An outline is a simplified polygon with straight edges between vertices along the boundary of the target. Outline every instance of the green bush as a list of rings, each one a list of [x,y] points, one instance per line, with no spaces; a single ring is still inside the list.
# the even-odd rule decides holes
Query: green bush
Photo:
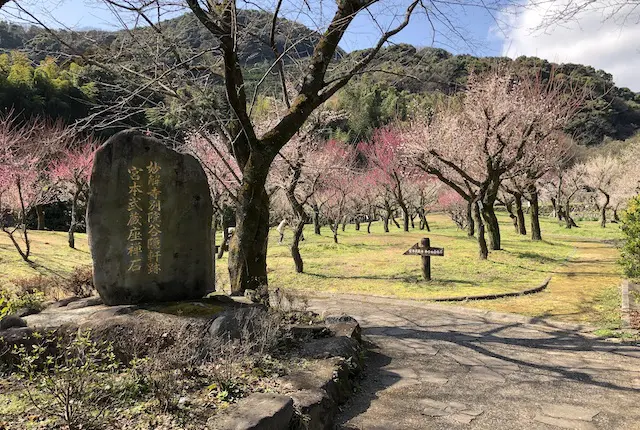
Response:
[[[622,230],[625,237],[625,242],[623,246],[620,261],[624,269],[626,276],[633,278],[640,278],[640,195],[630,199],[627,210],[623,213],[622,220]]]

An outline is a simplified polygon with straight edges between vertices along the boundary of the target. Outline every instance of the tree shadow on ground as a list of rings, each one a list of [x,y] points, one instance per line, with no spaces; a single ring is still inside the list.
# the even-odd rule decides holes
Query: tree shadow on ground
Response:
[[[541,339],[518,336],[499,336],[501,332],[516,328],[527,328],[523,323],[502,324],[479,317],[475,322],[489,324],[494,328],[477,333],[466,333],[462,331],[439,331],[437,326],[425,327],[415,323],[416,328],[376,326],[365,329],[365,335],[386,336],[385,331],[393,328],[393,338],[442,341],[451,343],[461,347],[466,351],[472,351],[485,357],[500,360],[526,368],[550,372],[563,379],[594,386],[628,392],[640,393],[640,388],[627,387],[610,382],[596,379],[588,373],[575,370],[573,365],[561,366],[526,360],[516,353],[517,356],[509,356],[504,352],[490,348],[497,346],[508,347],[504,350],[513,352],[515,347],[522,347],[538,351],[561,352],[606,352],[625,357],[640,359],[640,348],[631,344],[616,345],[605,341],[584,336],[580,331],[560,328],[544,320],[537,323],[548,328],[544,333],[549,336]],[[599,367],[597,371],[616,371],[615,366],[605,369]],[[408,319],[406,315],[402,317]]]

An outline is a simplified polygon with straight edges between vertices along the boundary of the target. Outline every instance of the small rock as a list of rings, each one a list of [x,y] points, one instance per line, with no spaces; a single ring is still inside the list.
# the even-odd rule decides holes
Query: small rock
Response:
[[[241,400],[235,405],[230,407],[225,414],[212,417],[207,424],[209,428],[219,430],[265,430],[288,429],[290,425],[294,412],[293,401],[291,397],[276,394],[266,393],[255,393]]]
[[[248,330],[250,334],[256,328],[254,323],[259,315],[266,312],[258,307],[247,307],[245,308],[232,309],[221,313],[215,318],[209,327],[208,331],[211,336],[227,340],[234,339],[240,339],[242,335],[243,330]]]
[[[8,315],[0,318],[0,330],[11,329],[9,328],[27,327],[27,324],[25,320],[16,315]]]
[[[96,306],[103,304],[102,299],[98,296],[78,300],[68,304],[66,309],[78,309],[87,307]]]
[[[353,317],[346,315],[342,315],[338,316],[329,316],[325,318],[325,323],[334,335],[335,336],[347,336],[356,339],[357,341],[361,341],[361,328],[358,322]]]
[[[178,407],[181,408],[182,408],[188,405],[189,401],[188,398],[183,396],[184,397],[180,397],[178,401]]]

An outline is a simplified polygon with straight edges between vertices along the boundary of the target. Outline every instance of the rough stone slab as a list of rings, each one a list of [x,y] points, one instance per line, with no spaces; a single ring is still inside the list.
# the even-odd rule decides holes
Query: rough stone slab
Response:
[[[547,404],[542,407],[542,413],[547,416],[559,418],[563,418],[575,420],[591,421],[599,412],[598,410],[566,404]]]
[[[294,413],[293,399],[290,397],[276,394],[266,393],[255,393],[246,398],[241,400],[235,405],[229,408],[225,414],[212,417],[208,423],[209,429],[222,430],[271,430],[288,429]]]
[[[177,152],[157,140],[129,129],[114,135],[96,151],[90,182],[90,193],[87,210],[87,227],[93,262],[94,284],[106,305],[150,303],[197,299],[212,290],[212,263],[211,224],[213,210],[207,177],[201,165],[193,156]]]
[[[97,306],[103,304],[102,298],[98,297],[90,297],[83,299],[77,300],[70,303],[65,307],[68,309],[78,309],[86,307]]]
[[[580,420],[572,420],[560,418],[551,417],[539,414],[534,417],[534,420],[542,423],[562,428],[578,430],[597,430],[596,426],[589,422]]]
[[[333,357],[344,357],[342,358],[358,357],[359,343],[354,339],[344,336],[312,340],[304,345],[301,352],[301,356],[311,358],[321,359]]]
[[[298,391],[290,394],[293,400],[295,409],[299,414],[303,416],[306,424],[306,430],[328,430],[333,429],[334,417],[337,409],[334,401],[330,399],[326,392],[320,389],[313,389]]]

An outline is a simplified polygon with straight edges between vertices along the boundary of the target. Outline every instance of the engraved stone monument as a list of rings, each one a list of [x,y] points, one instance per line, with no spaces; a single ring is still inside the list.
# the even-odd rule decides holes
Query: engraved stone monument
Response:
[[[105,303],[109,305],[182,300],[200,298],[213,288],[211,231],[212,205],[207,179],[203,168],[194,157],[174,151],[157,140],[133,131],[124,131],[113,136],[96,152],[90,183],[90,194],[87,211],[87,225],[93,262],[95,287]]]

